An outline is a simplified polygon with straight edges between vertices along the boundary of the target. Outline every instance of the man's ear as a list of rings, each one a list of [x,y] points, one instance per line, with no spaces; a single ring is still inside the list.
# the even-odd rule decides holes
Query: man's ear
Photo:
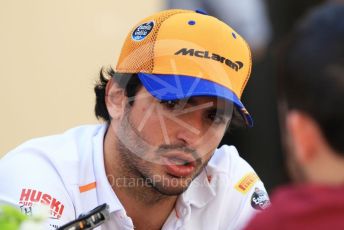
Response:
[[[111,118],[116,120],[121,118],[124,113],[126,96],[125,97],[124,90],[117,85],[118,84],[114,82],[112,78],[108,81],[108,82],[106,86],[105,97],[105,101],[108,112]]]
[[[324,143],[323,137],[319,128],[315,120],[308,115],[299,111],[289,111],[286,117],[286,128],[292,141],[291,142],[292,146],[291,146],[294,151],[294,155],[299,163],[303,165],[308,163],[314,159],[319,152],[319,149],[321,149],[321,144]]]

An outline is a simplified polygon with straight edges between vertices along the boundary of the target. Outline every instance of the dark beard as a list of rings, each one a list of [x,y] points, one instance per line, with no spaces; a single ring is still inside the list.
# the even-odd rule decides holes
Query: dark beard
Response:
[[[202,172],[203,168],[200,168],[202,164],[201,159],[197,159],[199,168],[193,177],[188,179],[182,186],[172,187],[165,187],[161,181],[154,181],[155,177],[154,173],[151,170],[156,163],[152,162],[147,159],[144,159],[145,154],[150,150],[149,144],[144,139],[136,129],[130,118],[130,108],[127,108],[125,114],[117,131],[116,139],[116,148],[119,155],[119,164],[120,166],[117,170],[121,176],[139,182],[135,186],[125,186],[121,189],[124,189],[139,201],[147,203],[155,203],[165,198],[182,194],[189,186],[192,180]],[[184,152],[189,152],[190,154],[197,155],[194,151],[180,146],[173,147],[180,150],[182,147]],[[174,178],[166,174],[166,178],[170,178],[168,182],[172,180],[179,180],[179,178]],[[169,149],[165,146],[161,146],[162,151]]]
[[[145,153],[149,151],[149,147],[147,143],[139,134],[130,120],[130,108],[126,108],[126,114],[123,119],[117,133],[117,142],[116,147],[119,154],[120,167],[118,170],[120,174],[130,179],[142,182],[137,184],[137,186],[130,186],[124,187],[127,192],[130,193],[139,201],[152,204],[170,196],[176,195],[180,195],[185,189],[176,193],[170,193],[157,183],[149,176],[153,174],[150,170],[149,165],[153,165],[154,163],[147,160],[143,166],[142,162],[145,160],[140,156],[144,156]],[[130,150],[127,146],[131,148]]]
[[[167,197],[154,188],[154,183],[151,183],[149,178],[139,170],[136,166],[140,161],[140,158],[136,154],[131,152],[123,143],[123,142],[118,139],[116,146],[117,150],[120,154],[119,159],[120,165],[118,170],[120,175],[131,180],[134,180],[135,186],[129,186],[125,185],[123,188],[134,197],[138,201],[149,204],[156,203]]]

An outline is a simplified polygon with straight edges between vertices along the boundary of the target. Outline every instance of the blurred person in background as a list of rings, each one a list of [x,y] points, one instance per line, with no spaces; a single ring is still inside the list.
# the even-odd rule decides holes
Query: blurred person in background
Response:
[[[344,191],[344,108],[343,104],[344,92],[344,5],[343,1],[329,1],[311,11],[289,36],[279,54],[279,111],[283,142],[286,153],[287,167],[294,183],[280,187],[272,194],[272,206],[256,216],[249,224],[245,230],[279,229],[343,229],[344,201],[343,195]]]

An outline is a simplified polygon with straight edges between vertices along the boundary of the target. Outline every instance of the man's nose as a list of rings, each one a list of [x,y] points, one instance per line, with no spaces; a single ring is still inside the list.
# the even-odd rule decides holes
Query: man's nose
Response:
[[[180,141],[189,146],[193,146],[197,145],[199,141],[203,138],[204,133],[206,130],[204,119],[202,117],[202,113],[200,112],[191,112],[193,113],[184,114],[175,118],[179,119],[178,120],[177,125],[176,138]]]

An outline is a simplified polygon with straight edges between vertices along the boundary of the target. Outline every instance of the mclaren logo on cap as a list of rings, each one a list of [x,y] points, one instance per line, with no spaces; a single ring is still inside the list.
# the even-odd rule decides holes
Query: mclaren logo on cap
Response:
[[[220,54],[210,53],[209,51],[201,50],[190,49],[186,48],[183,48],[181,49],[174,54],[177,55],[186,55],[209,59],[220,62],[225,64],[231,68],[236,71],[238,71],[242,68],[244,64],[242,62],[238,61],[236,61],[234,62],[226,58],[219,55]]]
[[[154,21],[150,21],[146,23],[144,23],[140,25],[133,31],[132,35],[132,39],[135,41],[140,41],[146,38],[146,37],[152,30],[154,26]]]

